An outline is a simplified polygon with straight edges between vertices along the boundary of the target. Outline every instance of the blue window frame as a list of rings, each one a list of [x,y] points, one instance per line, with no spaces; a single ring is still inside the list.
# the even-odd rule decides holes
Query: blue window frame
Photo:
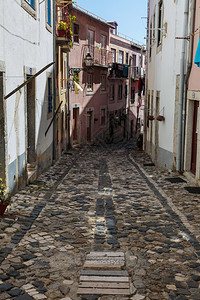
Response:
[[[48,113],[51,113],[52,111],[52,78],[49,77],[48,80]]]
[[[51,25],[51,0],[47,0],[47,22],[50,27]]]
[[[30,6],[34,9],[34,0],[25,0]]]

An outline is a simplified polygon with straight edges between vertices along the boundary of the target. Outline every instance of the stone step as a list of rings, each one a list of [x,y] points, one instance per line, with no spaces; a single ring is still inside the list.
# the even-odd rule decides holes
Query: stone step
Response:
[[[121,264],[100,264],[99,262],[99,265],[96,261],[93,265],[90,261],[89,263],[85,263],[84,265],[84,269],[99,270],[119,270],[123,269],[124,263],[123,265]]]
[[[104,276],[126,276],[126,277],[128,276],[128,272],[126,270],[122,271],[103,270],[82,270],[81,273],[81,275],[87,275]]]
[[[88,253],[86,257],[90,257],[90,256],[94,257],[98,256],[96,257],[124,257],[124,253],[123,252],[119,252],[115,251],[117,252],[90,252],[89,255]]]
[[[117,288],[125,289],[123,288],[128,289],[129,287],[129,283],[118,283],[114,282],[110,283],[104,282],[94,282],[88,281],[90,282],[81,282],[79,285],[79,287],[84,288],[82,287],[86,288],[84,287],[91,288],[116,288],[119,289]]]
[[[96,294],[104,295],[130,295],[130,290],[128,289],[109,289],[87,288],[80,288],[79,286],[77,293],[78,294],[82,294],[80,295],[86,294],[98,295]]]
[[[106,282],[129,282],[129,277],[123,277],[109,276],[105,277],[107,276],[91,276],[81,275],[80,277],[80,281],[88,281],[95,282],[93,281]]]

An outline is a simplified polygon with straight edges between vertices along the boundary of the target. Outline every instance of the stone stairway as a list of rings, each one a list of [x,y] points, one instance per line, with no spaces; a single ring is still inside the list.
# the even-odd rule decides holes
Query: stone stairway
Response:
[[[125,257],[123,252],[91,252],[86,256],[86,260],[82,269],[77,294],[82,295],[126,295],[130,295],[130,285],[128,273],[125,269]]]

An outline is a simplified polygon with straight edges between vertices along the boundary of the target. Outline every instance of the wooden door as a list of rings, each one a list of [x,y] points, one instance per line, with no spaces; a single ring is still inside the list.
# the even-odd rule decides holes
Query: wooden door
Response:
[[[93,115],[93,111],[88,111],[87,114],[87,141],[90,142],[91,142],[92,138],[92,125]]]
[[[89,30],[88,28],[88,53],[90,53],[91,57],[94,58],[94,32],[93,30]]]
[[[79,108],[73,108],[73,141],[78,141],[78,124],[79,112]]]
[[[106,37],[105,35],[101,35],[101,63],[102,65],[106,65]]]
[[[197,148],[197,144],[198,126],[198,117],[199,103],[198,101],[194,101],[194,106],[193,123],[193,128],[192,145],[192,149],[191,166],[191,171],[194,175],[196,172],[196,166]]]
[[[27,162],[30,163],[30,164],[35,162],[36,161],[35,142],[35,98],[35,79],[34,77],[27,85]],[[32,76],[30,76],[28,74],[27,79],[28,79]]]

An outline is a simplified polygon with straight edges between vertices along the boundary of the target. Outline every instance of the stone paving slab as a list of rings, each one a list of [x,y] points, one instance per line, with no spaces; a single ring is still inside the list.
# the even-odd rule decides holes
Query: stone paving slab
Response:
[[[108,276],[128,276],[128,272],[126,270],[124,271],[115,271],[99,270],[81,270],[81,275],[90,275],[101,276],[99,275]]]
[[[131,296],[121,295],[91,295],[91,299],[106,300],[125,300],[129,299],[162,300],[171,300],[200,299],[200,194],[190,194],[184,187],[192,186],[187,179],[181,176],[187,182],[174,183],[168,182],[166,178],[176,177],[181,175],[174,172],[159,169],[155,166],[144,166],[144,163],[151,163],[149,156],[142,151],[138,151],[134,142],[130,141],[114,145],[83,147],[72,150],[72,155],[65,155],[45,173],[40,176],[39,183],[35,182],[16,194],[12,198],[13,203],[6,212],[5,216],[0,218],[0,299],[34,299],[33,296],[43,297],[50,300],[61,299],[81,300],[90,299],[87,295],[83,296],[77,294],[80,275],[99,276],[95,274],[82,274],[82,269],[88,253],[93,252],[121,252],[125,254],[127,275],[104,274],[104,277],[122,277],[129,276]],[[100,195],[101,191],[113,191]]]
[[[100,295],[104,294],[102,295],[130,295],[130,290],[128,289],[117,289],[117,292],[116,289],[108,289],[92,288],[78,288],[77,294],[85,295],[83,294],[90,295],[88,294],[96,295],[100,294]]]

